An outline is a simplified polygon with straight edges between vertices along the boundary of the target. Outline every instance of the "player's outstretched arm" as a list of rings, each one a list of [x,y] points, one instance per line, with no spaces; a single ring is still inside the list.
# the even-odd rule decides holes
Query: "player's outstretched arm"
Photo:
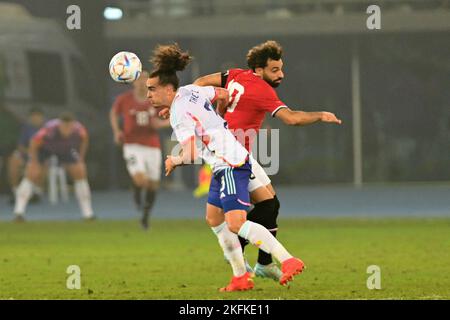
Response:
[[[312,124],[318,122],[323,122],[340,124],[343,122],[332,113],[323,111],[319,112],[313,112],[295,111],[288,108],[282,108],[276,112],[275,116],[280,119],[286,124],[296,126],[302,126]]]
[[[182,149],[180,154],[178,156],[174,156],[168,155],[165,161],[165,176],[170,175],[173,170],[178,166],[190,164],[194,163],[198,156],[196,145],[196,139],[193,135],[189,140],[181,144]]]
[[[203,86],[209,86],[220,87],[222,86],[222,82],[221,73],[219,72],[208,75],[204,76],[203,76],[195,80],[194,85]]]

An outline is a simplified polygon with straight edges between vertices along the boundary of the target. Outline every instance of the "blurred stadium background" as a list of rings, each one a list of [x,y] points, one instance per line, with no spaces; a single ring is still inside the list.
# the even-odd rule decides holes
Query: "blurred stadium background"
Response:
[[[107,68],[109,60],[117,51],[126,50],[136,52],[147,68],[147,58],[155,44],[176,41],[195,56],[195,62],[181,75],[182,83],[187,84],[198,76],[234,67],[245,67],[245,55],[250,47],[268,39],[274,39],[283,44],[286,79],[278,90],[280,97],[292,108],[309,111],[323,109],[334,112],[345,122],[341,127],[320,125],[298,128],[284,126],[275,119],[267,118],[266,124],[273,128],[280,128],[280,172],[271,178],[283,202],[282,215],[355,215],[450,216],[450,0],[227,0],[156,0],[76,1],[81,9],[81,30],[66,29],[67,8],[74,1],[62,0],[17,0],[0,2],[0,112],[3,119],[0,129],[1,170],[0,220],[12,219],[12,207],[7,204],[8,185],[4,163],[17,142],[17,130],[30,108],[39,107],[49,119],[64,110],[72,110],[90,131],[91,143],[88,159],[89,179],[94,191],[93,200],[94,209],[100,218],[122,218],[134,215],[129,188],[131,183],[125,168],[120,149],[113,142],[108,115],[114,97],[129,88],[111,81]],[[204,202],[192,198],[191,193],[196,184],[196,168],[184,168],[169,179],[165,179],[154,212],[156,217],[202,217]],[[28,219],[79,219],[79,213],[74,199],[69,206],[49,208],[46,202],[30,207]],[[382,11],[382,30],[368,30],[366,9],[369,4],[378,4]],[[170,129],[161,132],[166,151],[171,147]]]

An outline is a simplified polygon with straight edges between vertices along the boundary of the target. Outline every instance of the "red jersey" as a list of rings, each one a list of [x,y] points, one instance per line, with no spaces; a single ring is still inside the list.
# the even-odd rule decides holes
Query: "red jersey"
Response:
[[[234,132],[238,140],[245,145],[246,148],[249,152],[255,136],[261,127],[266,113],[270,113],[273,117],[278,110],[287,107],[278,97],[274,89],[265,81],[256,75],[252,70],[235,69],[231,69],[222,74],[223,84],[225,88],[229,90],[231,97],[230,104],[224,117],[228,124],[228,128]],[[243,143],[241,133],[238,133],[238,129],[244,130],[246,136],[245,143]]]
[[[152,122],[157,118],[157,113],[148,100],[143,101],[139,101],[136,99],[132,90],[130,90],[118,96],[113,105],[113,111],[118,115],[123,116],[123,123],[124,143],[129,144],[138,144],[150,147],[161,148],[159,136]]]

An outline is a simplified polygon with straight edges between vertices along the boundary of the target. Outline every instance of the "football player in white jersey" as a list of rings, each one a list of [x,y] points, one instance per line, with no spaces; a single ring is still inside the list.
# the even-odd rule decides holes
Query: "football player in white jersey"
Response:
[[[275,257],[281,263],[283,274],[279,281],[283,286],[293,279],[294,275],[302,272],[305,263],[291,255],[269,231],[261,225],[247,220],[246,215],[250,205],[248,186],[251,169],[248,152],[226,127],[226,123],[214,110],[212,105],[216,100],[219,105],[226,105],[228,101],[228,93],[226,89],[209,86],[205,87],[190,85],[179,88],[179,82],[176,72],[183,70],[191,60],[191,56],[176,45],[160,45],[155,48],[151,61],[155,67],[147,81],[148,97],[154,107],[160,110],[160,115],[170,113],[170,122],[183,151],[177,156],[168,156],[165,162],[167,176],[177,167],[193,163],[198,157],[202,157],[214,169],[206,209],[206,220],[218,238],[219,242],[233,269],[233,276],[230,284],[220,290],[229,291],[248,290],[253,288],[252,276],[246,269],[238,235]]]

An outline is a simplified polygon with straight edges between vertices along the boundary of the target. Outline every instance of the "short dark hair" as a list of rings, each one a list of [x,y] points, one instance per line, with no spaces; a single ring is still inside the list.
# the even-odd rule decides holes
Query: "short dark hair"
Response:
[[[43,115],[44,113],[41,109],[36,107],[32,107],[31,109],[30,107],[28,114],[31,115],[35,114],[39,114]]]
[[[74,114],[70,112],[66,111],[64,112],[62,112],[59,116],[59,120],[61,120],[63,122],[71,122],[76,120],[76,118]]]
[[[260,67],[263,68],[267,66],[268,59],[276,60],[280,60],[283,54],[283,50],[280,44],[273,40],[269,40],[250,49],[247,54],[247,61],[248,67],[255,71],[255,69]]]
[[[176,91],[179,86],[179,80],[176,74],[177,71],[181,71],[185,69],[192,59],[188,52],[183,52],[177,43],[169,45],[158,45],[153,52],[153,56],[151,57],[150,62],[155,66],[149,77],[152,78],[159,77],[159,84],[164,85],[171,84]]]

